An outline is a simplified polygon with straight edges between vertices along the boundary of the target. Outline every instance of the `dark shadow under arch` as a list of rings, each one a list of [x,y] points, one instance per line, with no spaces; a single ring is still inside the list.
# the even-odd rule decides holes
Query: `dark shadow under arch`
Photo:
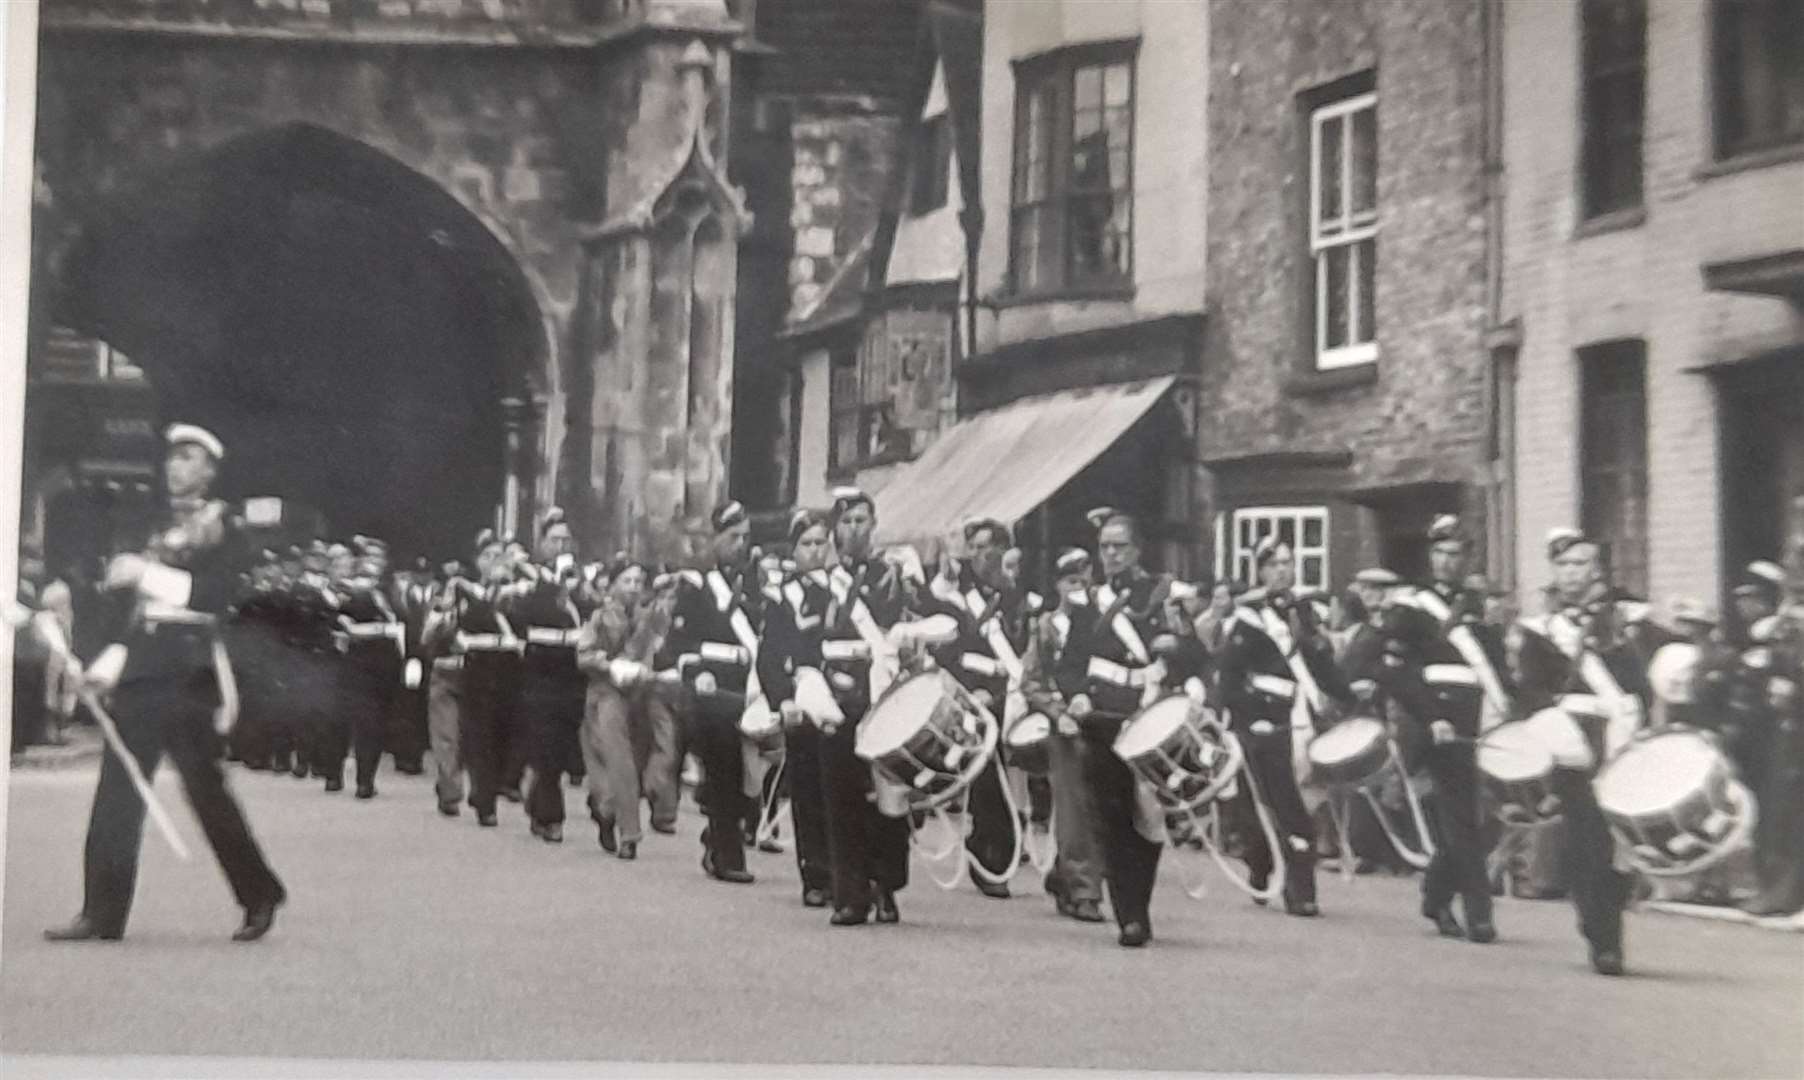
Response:
[[[222,485],[228,495],[279,494],[320,507],[339,532],[385,535],[404,552],[461,553],[476,529],[491,521],[506,475],[503,399],[529,400],[546,348],[542,315],[519,265],[492,232],[435,182],[366,144],[310,124],[262,130],[219,144],[118,196],[86,220],[60,276],[52,310],[56,321],[119,347],[143,366],[156,389],[160,419],[187,418],[215,428],[230,448]]]

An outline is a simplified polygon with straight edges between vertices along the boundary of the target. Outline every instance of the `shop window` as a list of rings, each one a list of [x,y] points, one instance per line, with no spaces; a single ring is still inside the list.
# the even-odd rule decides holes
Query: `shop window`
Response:
[[[1642,169],[1646,63],[1646,0],[1584,0],[1582,7],[1582,209],[1585,219],[1641,206],[1643,195]]]
[[[1616,584],[1636,595],[1645,595],[1648,583],[1648,483],[1645,345],[1640,341],[1620,341],[1579,350],[1582,398],[1580,479],[1582,527],[1587,534],[1607,544]]]
[[[1329,582],[1329,515],[1326,506],[1305,507],[1256,507],[1239,509],[1219,519],[1217,531],[1217,576],[1257,584],[1257,577],[1254,565],[1254,551],[1264,538],[1275,533],[1295,554],[1298,588],[1327,589]]]
[[[1310,116],[1310,251],[1314,266],[1313,281],[1314,338],[1317,369],[1325,370],[1372,362],[1377,358],[1375,287],[1378,224],[1377,195],[1377,95],[1369,89],[1316,106]]]
[[[1795,0],[1716,0],[1713,13],[1715,144],[1718,159],[1804,141],[1804,5]]]
[[[1011,194],[1010,273],[1013,290],[1022,294],[1123,287],[1132,282],[1132,165],[1135,83],[1134,42],[1079,46],[1025,62],[1017,70],[1014,162]]]

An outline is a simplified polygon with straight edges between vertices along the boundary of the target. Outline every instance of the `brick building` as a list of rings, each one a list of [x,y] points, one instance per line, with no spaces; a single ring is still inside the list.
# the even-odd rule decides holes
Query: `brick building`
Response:
[[[1804,10],[1790,0],[1586,0],[1582,3],[1504,4],[1506,177],[1505,312],[1519,322],[1517,475],[1521,528],[1516,542],[1525,587],[1541,584],[1542,538],[1549,527],[1576,523],[1609,541],[1620,582],[1654,597],[1718,595],[1749,559],[1778,555],[1785,503],[1804,491]]]
[[[1302,584],[1338,588],[1363,566],[1382,564],[1410,577],[1426,572],[1425,528],[1436,512],[1461,512],[1479,541],[1499,530],[1504,500],[1492,498],[1499,417],[1489,348],[1495,278],[1487,258],[1487,155],[1492,37],[1481,0],[1213,0],[1208,9],[1208,311],[1203,334],[1201,455],[1211,489],[1207,505],[1216,573],[1249,578],[1252,546],[1274,529],[1296,546]]]
[[[1147,524],[1149,560],[1182,572],[1201,556],[1194,529],[1196,378],[1204,297],[1205,105],[1207,94],[1207,11],[1202,5],[1101,3],[1094,0],[1062,0],[1053,4],[985,4],[981,59],[978,162],[957,165],[977,168],[976,198],[959,209],[976,249],[971,322],[951,369],[957,422],[943,427],[924,451],[877,490],[880,540],[957,544],[958,525],[970,514],[992,515],[1014,523],[1030,577],[1042,576],[1058,547],[1094,540],[1083,514],[1102,503],[1133,511]],[[947,78],[956,124],[960,94]],[[889,283],[894,288],[899,261],[891,255]],[[934,246],[949,263],[957,248]]]

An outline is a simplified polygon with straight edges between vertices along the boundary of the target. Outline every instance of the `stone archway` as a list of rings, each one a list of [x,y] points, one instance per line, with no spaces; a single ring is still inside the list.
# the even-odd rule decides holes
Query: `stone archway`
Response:
[[[131,354],[155,385],[160,419],[187,418],[214,427],[231,449],[222,484],[228,495],[281,494],[323,509],[337,532],[385,535],[404,552],[459,553],[509,493],[533,493],[534,438],[518,429],[534,398],[548,345],[542,312],[514,257],[488,228],[434,181],[368,145],[313,124],[295,123],[255,131],[201,151],[104,204],[81,223],[52,305],[55,320]]]

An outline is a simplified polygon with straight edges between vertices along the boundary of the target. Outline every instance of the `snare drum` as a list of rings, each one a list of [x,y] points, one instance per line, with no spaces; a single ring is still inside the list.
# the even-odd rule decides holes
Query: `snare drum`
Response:
[[[1525,721],[1500,724],[1482,737],[1476,748],[1476,761],[1487,792],[1495,803],[1499,819],[1510,824],[1530,824],[1551,822],[1560,816],[1559,801],[1553,791],[1551,779],[1555,764],[1552,753],[1541,738]]]
[[[1053,722],[1042,713],[1031,713],[1018,719],[1008,729],[1003,738],[1007,763],[1033,776],[1042,776],[1050,773],[1050,743],[1053,731]]]
[[[1234,777],[1243,760],[1239,743],[1224,731],[1209,708],[1199,708],[1187,695],[1171,695],[1139,711],[1125,722],[1113,745],[1113,752],[1125,762],[1138,779],[1150,787],[1163,805],[1173,810],[1194,809],[1216,797]]]
[[[998,743],[998,723],[962,686],[942,670],[913,675],[893,685],[858,726],[854,753],[872,764],[879,774],[910,792],[910,802],[927,809],[954,799],[974,781],[993,757]]]
[[[1310,741],[1307,752],[1312,780],[1326,787],[1363,787],[1381,777],[1382,771],[1391,760],[1390,741],[1387,729],[1381,721],[1370,717],[1351,717],[1336,724]]]
[[[1640,870],[1652,876],[1683,876],[1698,873],[1748,844],[1756,815],[1756,803],[1715,741],[1698,730],[1671,728],[1634,741],[1602,768],[1594,781],[1598,804],[1617,837],[1626,845],[1628,858]]]
[[[770,708],[763,697],[759,697],[746,708],[741,717],[739,726],[743,737],[762,754],[774,753],[784,747],[784,739],[779,712]]]

